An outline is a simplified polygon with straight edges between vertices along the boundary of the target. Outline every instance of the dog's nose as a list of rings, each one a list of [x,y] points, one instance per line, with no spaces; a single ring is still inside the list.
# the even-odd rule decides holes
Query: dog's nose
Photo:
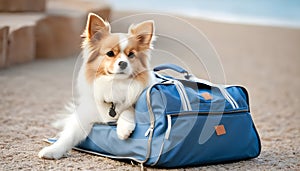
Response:
[[[120,61],[118,64],[121,69],[124,70],[127,66],[128,65],[127,62],[123,61]]]

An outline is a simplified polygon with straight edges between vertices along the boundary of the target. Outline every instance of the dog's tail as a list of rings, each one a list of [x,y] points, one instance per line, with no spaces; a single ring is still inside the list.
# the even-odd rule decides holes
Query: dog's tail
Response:
[[[52,126],[58,129],[62,130],[64,127],[66,123],[69,119],[72,113],[74,113],[76,109],[76,106],[74,102],[70,102],[65,105],[65,109],[57,114],[58,116],[58,120],[52,123]]]

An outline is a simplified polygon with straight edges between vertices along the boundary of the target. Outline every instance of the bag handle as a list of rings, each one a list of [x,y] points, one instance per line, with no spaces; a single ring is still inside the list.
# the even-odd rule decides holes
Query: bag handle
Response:
[[[190,79],[190,77],[193,76],[189,74],[188,71],[181,67],[177,65],[173,64],[162,64],[157,66],[153,69],[155,73],[156,72],[163,70],[169,69],[175,71],[179,73],[185,74],[185,76],[184,76],[186,79]]]
[[[155,72],[163,70],[170,69],[177,72],[184,74],[185,79],[196,82],[204,84],[210,86],[219,88],[219,89],[227,101],[231,104],[233,108],[238,108],[238,104],[237,103],[226,90],[224,85],[215,84],[203,79],[200,79],[191,74],[189,74],[189,72],[183,68],[177,65],[173,64],[163,64],[156,66],[153,70]]]
[[[185,79],[201,83],[207,85],[216,87],[216,85],[206,80],[202,79],[200,79],[191,74],[189,74],[189,72],[185,69],[179,66],[174,64],[166,63],[167,64],[162,64],[157,66],[152,70],[155,72],[156,72],[168,69],[184,74]]]

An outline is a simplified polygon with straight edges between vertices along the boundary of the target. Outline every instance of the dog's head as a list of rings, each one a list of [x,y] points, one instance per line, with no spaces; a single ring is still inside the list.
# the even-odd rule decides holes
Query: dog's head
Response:
[[[130,26],[128,33],[111,33],[109,23],[104,21],[102,18],[94,14],[90,13],[88,17],[86,28],[83,35],[84,39],[83,46],[86,69],[86,75],[89,82],[100,76],[113,76],[120,79],[132,77],[133,78],[149,70],[149,48],[151,50],[154,31],[154,25],[153,21],[147,21],[134,25]]]

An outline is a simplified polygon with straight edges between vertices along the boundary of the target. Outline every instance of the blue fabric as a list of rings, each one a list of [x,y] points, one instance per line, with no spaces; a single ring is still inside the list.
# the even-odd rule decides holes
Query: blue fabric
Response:
[[[225,114],[222,116],[218,115],[204,116],[199,116],[196,118],[191,115],[189,116],[172,118],[172,122],[177,124],[173,129],[169,139],[165,141],[164,149],[159,161],[156,166],[166,167],[191,166],[229,161],[234,161],[256,157],[260,153],[259,141],[255,130],[251,121],[251,116],[246,111],[245,113]],[[225,125],[226,133],[227,134],[219,136],[213,133],[211,137],[203,144],[199,144],[200,131],[203,127],[207,117],[211,117],[212,121],[221,116],[221,124]],[[190,124],[192,119],[197,119],[196,123],[192,123],[193,126],[191,130],[187,135],[183,128],[184,128]],[[214,127],[211,127],[208,131],[214,132]]]
[[[151,143],[151,149],[148,150],[149,136],[144,136],[150,125],[150,120],[146,97],[146,91],[143,92],[136,104],[136,128],[134,132],[127,141],[118,139],[115,126],[99,125],[94,126],[88,138],[79,145],[79,148],[108,155],[115,157],[131,158],[141,161],[145,161],[144,165],[154,165],[158,167],[181,167],[241,160],[257,157],[260,153],[261,147],[259,137],[250,114],[248,95],[245,88],[237,86],[228,87],[227,90],[237,103],[239,107],[235,109],[228,103],[221,93],[219,89],[199,83],[187,81],[182,81],[185,87],[185,90],[191,105],[193,111],[183,111],[180,97],[175,85],[157,84],[151,90],[151,105],[155,118],[155,126]],[[224,135],[217,135],[215,129],[216,125],[224,125],[226,132]],[[168,127],[167,116],[171,116],[171,131],[168,139],[165,138]],[[205,92],[210,93],[213,98],[210,100],[206,100],[200,95]],[[146,160],[147,154],[150,150],[149,159]]]

